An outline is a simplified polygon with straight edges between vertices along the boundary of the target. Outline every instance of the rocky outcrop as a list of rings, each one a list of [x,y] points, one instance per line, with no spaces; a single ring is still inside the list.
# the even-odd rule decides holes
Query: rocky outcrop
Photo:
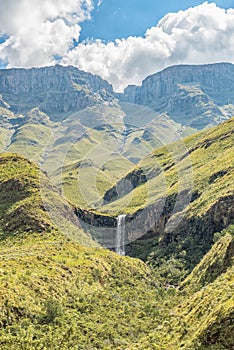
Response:
[[[70,113],[79,111],[91,106],[105,102],[112,104],[118,99],[122,102],[130,103],[135,111],[134,104],[145,106],[160,114],[165,113],[177,123],[195,128],[201,129],[207,126],[215,125],[232,116],[234,109],[234,65],[227,63],[194,66],[183,65],[170,67],[145,79],[140,87],[131,85],[125,89],[124,94],[115,94],[111,85],[100,77],[80,70],[71,66],[65,67],[58,65],[49,67],[26,69],[8,69],[0,70],[0,105],[9,107],[12,112],[24,114],[36,107],[53,119],[60,120],[65,118]],[[149,121],[142,111],[142,125]],[[135,125],[135,120],[130,124]]]
[[[234,210],[233,206],[234,196],[230,195],[221,198],[216,202],[201,216],[192,216],[184,215],[181,221],[177,224],[178,214],[172,214],[176,198],[167,198],[166,203],[158,202],[144,210],[134,214],[134,218],[129,216],[129,221],[135,220],[134,229],[127,233],[129,243],[126,250],[131,257],[137,257],[133,248],[137,241],[138,247],[145,246],[145,242],[153,238],[158,245],[158,250],[165,250],[165,258],[170,258],[170,251],[179,254],[184,250],[188,253],[186,257],[187,266],[190,270],[198,263],[200,259],[211,247],[213,243],[214,233],[220,232],[234,222]],[[199,254],[188,254],[195,249],[199,250]],[[149,255],[152,248],[152,243],[148,250],[147,256]],[[196,199],[196,194],[192,197],[192,201]],[[160,207],[163,208],[162,213],[160,213]],[[173,220],[175,224],[173,229]],[[168,227],[169,220],[171,221]]]
[[[119,94],[119,98],[120,98],[122,102],[126,102],[134,104],[136,103],[136,95],[139,88],[137,86],[133,85],[129,85],[124,91],[124,94]]]
[[[105,215],[98,214],[90,211],[78,208],[76,208],[75,211],[76,214],[80,220],[92,226],[97,227],[107,227],[112,228],[117,227],[117,222],[116,217],[113,217]]]
[[[84,209],[76,208],[74,213],[77,215],[80,224],[84,231],[89,233],[94,241],[98,242],[102,246],[114,251],[115,251],[116,239],[117,217],[113,217],[106,215],[92,212]]]
[[[170,95],[174,93],[179,83],[180,84],[199,84],[210,97],[215,99],[218,103],[227,104],[229,99],[234,99],[234,94],[233,90],[234,86],[234,65],[227,63],[222,63],[218,64],[213,64],[196,66],[192,65],[183,65],[170,67],[145,79],[142,84],[142,87],[137,90],[135,103],[141,103],[157,97],[162,97],[166,95]]]
[[[145,183],[148,181],[146,176],[141,168],[138,169],[133,171],[128,174],[123,178],[115,185],[110,189],[106,192],[103,199],[105,204],[109,203],[118,199],[122,197],[133,190],[135,188],[140,185]]]
[[[170,67],[145,79],[140,87],[130,86],[126,88],[121,98],[123,102],[128,102],[146,106],[160,113],[166,113],[177,122],[201,129],[208,125],[215,125],[232,116],[219,109],[222,106],[225,110],[227,105],[234,105],[234,65],[229,63],[217,63],[219,64],[200,65],[196,66],[190,65],[183,65]],[[229,112],[232,113],[232,107]]]
[[[166,200],[161,199],[152,205],[144,209],[138,211],[132,215],[127,215],[125,225],[125,240],[127,245],[126,250],[127,254],[133,257],[138,257],[135,253],[133,247],[137,242],[138,246],[144,246],[147,241],[152,239],[160,241],[159,248],[170,252],[170,247],[176,245],[180,248],[178,253],[183,250],[188,251],[199,248],[200,254],[204,254],[211,248],[213,241],[214,233],[221,231],[234,221],[234,209],[232,205],[234,197],[231,195],[219,199],[211,208],[200,217],[195,216],[191,217],[185,215],[177,226],[178,214],[172,214],[176,200],[175,196],[168,197]],[[117,222],[117,217],[113,217],[106,215],[83,210],[77,208],[75,212],[79,219],[81,226],[97,241],[102,245],[112,250],[115,248],[115,242]],[[199,260],[202,255],[187,254],[187,267],[192,268]],[[194,193],[191,197],[191,202],[195,201],[198,197],[198,193]],[[170,230],[168,225],[170,219]],[[151,249],[152,245],[148,247]],[[173,226],[173,220],[175,225]]]
[[[59,113],[65,113],[82,110],[86,107],[105,101],[111,101],[114,99],[112,86],[98,76],[93,75],[80,70],[74,67],[65,67],[57,65],[52,67],[25,69],[12,69],[0,71],[0,92],[4,100],[10,105],[10,109],[14,112],[21,113],[27,112],[33,108],[38,107],[44,112],[49,115]]]

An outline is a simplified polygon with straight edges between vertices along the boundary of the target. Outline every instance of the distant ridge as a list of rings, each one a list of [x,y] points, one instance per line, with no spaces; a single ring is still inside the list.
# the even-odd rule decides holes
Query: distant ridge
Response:
[[[230,63],[214,63],[216,64],[194,65],[179,65],[169,67],[160,72],[150,75],[143,81],[141,86],[136,86],[132,85],[126,88],[124,92],[119,98],[123,101],[143,105],[153,109],[159,113],[167,113],[174,121],[196,128],[201,129],[209,125],[215,125],[234,115],[234,65]]]

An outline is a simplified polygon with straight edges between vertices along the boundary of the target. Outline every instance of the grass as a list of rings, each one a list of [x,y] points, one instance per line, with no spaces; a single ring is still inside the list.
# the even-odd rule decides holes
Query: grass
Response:
[[[4,305],[1,311],[1,325],[2,323],[0,342],[2,349],[13,349],[16,344],[26,349],[33,347],[55,349],[62,345],[64,349],[78,348],[82,349],[111,349],[126,346],[148,331],[149,329],[153,330],[152,317],[153,310],[148,306],[150,299],[160,303],[160,310],[155,311],[155,319],[159,317],[159,313],[165,313],[164,293],[155,289],[150,271],[142,262],[128,258],[122,258],[108,251],[87,249],[73,243],[56,240],[52,242],[48,241],[35,243],[30,241],[10,249],[2,247],[1,251],[2,261],[0,270],[4,272],[1,278],[1,304]]]
[[[97,208],[97,212],[115,216],[123,213],[133,217],[140,216],[143,209],[148,215],[131,234],[142,238],[129,244],[129,255],[142,258],[155,266],[160,266],[162,275],[168,274],[168,260],[170,267],[174,270],[180,281],[199,261],[202,257],[212,246],[214,232],[219,232],[231,223],[233,216],[234,174],[233,162],[234,146],[234,119],[230,119],[220,126],[192,135],[174,144],[156,150],[145,158],[118,183],[116,187],[112,187],[105,195],[106,199],[108,193],[114,193],[116,188],[120,188],[123,183],[130,181],[132,188],[129,192],[117,191],[118,195],[115,199],[111,196],[110,201]],[[154,218],[157,207],[161,212],[161,221],[153,226],[148,226]],[[139,174],[143,174],[147,181],[139,182]],[[173,223],[182,216],[182,221],[173,228]],[[169,217],[172,225],[167,227]],[[173,275],[172,282],[176,283]],[[186,195],[189,200],[185,201]]]
[[[159,116],[151,111],[151,115],[147,116],[148,109],[142,120],[142,107],[131,108],[130,112],[116,102],[111,105],[106,104],[101,106],[98,103],[81,111],[61,113],[56,116],[42,112],[39,106],[31,106],[32,102],[30,98],[22,103],[33,108],[22,115],[14,114],[7,108],[0,108],[0,113],[5,121],[0,127],[0,150],[20,154],[37,163],[43,168],[73,204],[85,209],[99,201],[100,196],[118,181],[140,160],[157,147],[173,141],[175,136],[195,132],[193,130],[175,123],[167,115]],[[82,197],[81,190],[77,186],[77,174],[69,175],[66,171],[72,164],[92,160],[98,166],[83,172],[82,176],[84,184],[90,175],[93,179],[98,171],[97,182],[94,188],[90,188],[88,201]],[[86,87],[74,81],[73,88],[82,92]],[[107,168],[103,173],[102,167]],[[133,126],[128,125],[133,122]],[[60,177],[61,169],[63,173]],[[20,103],[17,99],[16,104]]]
[[[140,260],[122,257],[112,252],[99,248],[92,248],[89,236],[84,242],[84,234],[78,227],[76,236],[67,236],[51,219],[51,211],[45,211],[45,198],[58,208],[60,202],[68,206],[60,196],[56,189],[33,163],[17,155],[5,154],[0,156],[0,183],[1,187],[0,228],[1,235],[0,244],[0,291],[0,302],[1,306],[0,317],[0,349],[31,348],[41,348],[54,349],[58,348],[71,349],[77,347],[81,349],[109,349],[126,346],[151,329],[153,330],[152,318],[159,319],[166,311],[166,293],[160,288],[156,288],[157,284],[153,271]],[[160,303],[160,310],[154,311],[150,305],[152,300]],[[40,192],[43,181],[46,193],[42,198]],[[66,225],[70,225],[67,217]]]
[[[157,191],[154,190],[157,183],[160,183],[160,177],[164,176],[166,183],[167,194],[177,194],[178,188],[178,175],[185,178],[186,174],[191,175],[191,180],[193,184],[192,192],[199,191],[202,195],[201,199],[208,201],[210,197],[208,193],[212,192],[212,184],[209,180],[221,171],[228,172],[222,176],[217,176],[215,187],[217,192],[217,181],[221,181],[220,186],[223,189],[222,182],[224,180],[226,184],[226,193],[229,187],[232,190],[233,181],[232,183],[233,167],[232,161],[233,147],[233,136],[232,131],[234,119],[223,124],[222,128],[217,127],[208,131],[199,133],[184,139],[176,144],[166,147],[158,149],[140,162],[137,167],[141,169],[148,180],[144,187],[149,188],[148,193],[148,204],[155,202],[160,196],[162,188]],[[129,203],[128,196],[136,197],[135,204],[129,208],[124,208],[125,211],[132,214],[140,208],[142,204],[140,198],[137,202],[138,195],[135,195],[135,191],[140,191],[136,188],[129,194],[127,194],[123,200]],[[103,207],[103,211],[114,212],[121,208],[122,197],[119,200]],[[160,171],[157,170],[161,170],[159,175],[154,176]],[[131,177],[131,172],[126,176]],[[182,160],[178,159],[184,155]],[[134,169],[132,173],[134,177]],[[142,191],[145,189],[142,186]]]
[[[1,189],[0,196],[0,234],[3,239],[9,236],[31,234],[37,232],[54,232],[54,229],[66,232],[70,236],[86,245],[93,245],[91,238],[79,227],[75,220],[74,209],[61,195],[57,188],[51,184],[46,175],[40,171],[36,165],[19,155],[5,154],[0,155],[0,185]]]
[[[69,205],[38,167],[29,161],[17,155],[3,154],[0,158],[0,204],[0,258],[0,348],[4,350],[23,349],[82,349],[86,350],[137,349],[145,350],[152,349],[188,349],[192,350],[215,349],[230,349],[233,343],[233,327],[232,318],[234,305],[233,294],[234,281],[233,266],[233,226],[216,236],[217,243],[181,285],[180,289],[170,287],[168,274],[163,278],[162,270],[152,268],[139,260],[121,256],[99,247],[91,247],[92,241],[76,226],[76,234],[68,236],[64,230],[66,225],[70,231],[71,216],[67,217],[63,210],[59,217],[59,221],[64,217],[64,226],[56,226],[51,215],[52,202],[56,212],[68,206],[66,213],[70,212]]]
[[[182,284],[179,295],[176,296],[178,305],[171,310],[169,318],[162,322],[153,333],[145,337],[139,342],[129,347],[129,349],[158,349],[162,350],[170,349],[203,350],[207,349],[212,350],[227,350],[232,349],[234,341],[234,327],[233,323],[234,307],[233,289],[234,287],[234,276],[233,225],[223,232],[221,237],[199,264]]]
[[[48,126],[37,124],[28,124],[23,126],[14,134],[12,139],[11,144],[8,148],[8,151],[12,153],[17,153],[22,155],[36,162],[40,162],[44,149],[45,145],[48,141],[51,136],[51,131]]]

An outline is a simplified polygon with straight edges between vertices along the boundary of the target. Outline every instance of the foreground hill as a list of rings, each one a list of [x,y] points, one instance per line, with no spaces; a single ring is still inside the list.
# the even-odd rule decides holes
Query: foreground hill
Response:
[[[51,184],[48,178],[36,165],[22,157],[17,155],[7,154],[0,154],[0,238],[2,241],[10,239],[16,236],[16,240],[27,235],[31,236],[39,233],[53,236],[59,229],[64,231],[71,237],[85,245],[95,245],[91,238],[82,230],[74,213],[74,208],[61,195],[59,191],[55,186]]]
[[[230,350],[234,348],[234,297],[233,293],[234,285],[234,226],[232,225],[223,232],[223,237],[219,239],[206,256],[202,260],[189,277],[183,283],[181,292],[184,296],[179,301],[177,306],[170,312],[170,317],[166,322],[161,324],[155,332],[144,338],[137,344],[130,346],[129,349],[156,349],[164,350],[168,349],[201,350]]]
[[[160,289],[156,289],[156,283],[151,270],[142,261],[123,257],[95,246],[94,242],[80,228],[73,215],[73,210],[48,179],[34,164],[17,155],[5,154],[0,156],[0,185],[1,189],[0,220],[0,345],[0,349],[62,349],[100,349],[113,349],[127,346],[154,327],[151,321],[150,302],[159,300],[160,309],[154,315],[158,319],[167,312],[164,304],[165,298]]]
[[[175,289],[160,277],[160,270],[153,270],[138,259],[120,256],[107,250],[96,247],[86,247],[94,244],[74,220],[72,207],[68,204],[48,179],[34,164],[19,156],[7,154],[0,157],[0,182],[1,190],[0,223],[0,306],[0,348],[4,350],[23,348],[28,349],[98,349],[102,350],[121,349],[161,349],[185,349],[189,350],[206,349],[231,350],[233,343],[233,315],[234,303],[232,290],[234,286],[233,263],[233,226],[216,236],[217,242],[212,249],[181,285],[180,289]],[[60,221],[63,216],[65,221],[62,226]],[[54,207],[57,215],[52,215]]]

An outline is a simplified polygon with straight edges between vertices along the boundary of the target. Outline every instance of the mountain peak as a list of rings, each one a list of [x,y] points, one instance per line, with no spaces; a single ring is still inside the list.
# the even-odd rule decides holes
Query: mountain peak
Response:
[[[196,128],[201,129],[207,126],[215,125],[234,115],[234,64],[225,62],[221,63],[199,65],[180,65],[168,67],[162,71],[149,76],[143,81],[141,86],[130,86],[125,89],[124,94],[119,97],[124,101],[146,106],[159,113],[165,112],[175,121]],[[184,92],[181,96],[181,85],[184,85]],[[190,92],[186,87],[190,87]]]
[[[7,102],[10,106],[11,111],[18,113],[24,113],[36,107],[40,107],[40,110],[50,115],[54,115],[78,111],[95,104],[113,100],[113,89],[110,84],[98,76],[82,71],[77,68],[70,66],[65,67],[60,65],[47,67],[26,69],[22,68],[5,69],[0,71],[0,89],[3,100]]]

